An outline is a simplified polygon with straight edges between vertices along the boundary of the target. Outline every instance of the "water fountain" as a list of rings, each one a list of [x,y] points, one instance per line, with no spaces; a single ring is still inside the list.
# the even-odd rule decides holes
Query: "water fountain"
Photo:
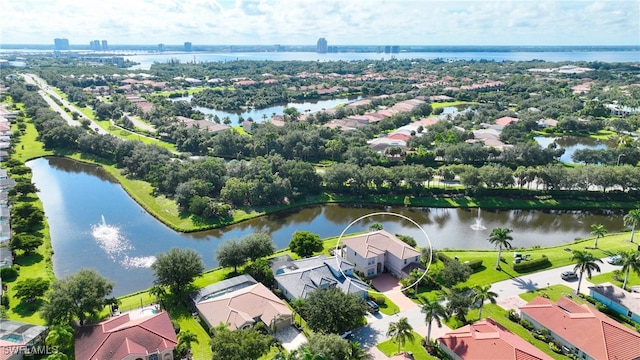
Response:
[[[128,252],[135,249],[126,238],[120,233],[120,228],[114,225],[108,225],[103,214],[101,217],[101,223],[93,226],[91,234],[103,251],[115,262],[119,263],[126,268],[131,268],[150,267],[155,260],[155,256],[133,257],[129,257]]]
[[[485,230],[486,228],[483,224],[482,226],[481,217],[481,209],[482,208],[478,207],[478,211],[476,219],[475,218],[475,223],[470,226],[472,230],[478,231]]]

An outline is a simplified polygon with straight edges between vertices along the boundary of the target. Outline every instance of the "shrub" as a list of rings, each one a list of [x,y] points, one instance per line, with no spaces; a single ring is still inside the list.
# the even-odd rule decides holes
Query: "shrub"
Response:
[[[454,260],[446,255],[446,254],[439,252],[438,251],[437,256],[438,260],[442,261],[445,265],[448,261],[449,262]]]
[[[507,313],[507,315],[508,319],[514,322],[518,322],[520,321],[520,317],[514,309],[509,309]]]
[[[534,329],[533,325],[528,321],[524,319],[520,319],[519,323],[520,323],[521,326],[530,331]]]
[[[465,264],[469,266],[474,271],[482,267],[483,261],[482,259],[477,259],[475,260],[469,261],[465,261]]]
[[[553,351],[557,353],[561,354],[562,352],[561,346],[552,341],[550,341],[549,344],[549,348]]]
[[[374,302],[378,305],[381,306],[386,304],[386,298],[383,296],[378,296],[373,298]]]
[[[18,276],[18,271],[19,270],[14,267],[7,267],[0,269],[0,277],[5,281],[10,282],[15,280]]]
[[[546,255],[542,255],[542,257],[537,259],[526,261],[521,261],[520,263],[512,265],[513,270],[517,272],[526,272],[539,269],[550,267],[551,263]]]

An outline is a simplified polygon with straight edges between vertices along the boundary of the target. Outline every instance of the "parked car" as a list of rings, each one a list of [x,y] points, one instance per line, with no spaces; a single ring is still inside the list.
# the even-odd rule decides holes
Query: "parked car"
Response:
[[[577,279],[578,277],[578,276],[575,272],[571,271],[566,271],[561,273],[561,278],[564,280],[570,280]]]
[[[606,259],[607,263],[614,265],[618,265],[620,264],[622,259],[620,255],[613,255]]]
[[[367,307],[368,305],[369,310],[371,313],[375,313],[379,312],[379,307],[375,301],[371,300],[367,300],[366,303]]]

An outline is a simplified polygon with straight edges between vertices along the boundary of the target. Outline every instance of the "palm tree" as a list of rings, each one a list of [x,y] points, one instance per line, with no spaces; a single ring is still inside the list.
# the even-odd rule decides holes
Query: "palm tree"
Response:
[[[178,348],[181,349],[182,354],[185,355],[191,351],[191,344],[194,343],[198,344],[199,342],[196,334],[195,334],[188,330],[183,330],[178,334],[178,338],[179,342]]]
[[[478,319],[482,319],[482,311],[484,304],[487,300],[493,304],[496,304],[497,300],[498,294],[490,290],[492,285],[487,285],[483,286],[479,285],[475,285],[473,289],[473,294],[472,301],[474,304],[479,303],[479,315]]]
[[[348,352],[347,356],[347,360],[363,360],[370,359],[369,355],[357,342],[351,341],[349,344]]]
[[[438,327],[441,328],[443,319],[447,319],[449,316],[445,307],[444,308],[438,299],[434,300],[428,301],[421,307],[421,312],[425,314],[425,322],[428,328],[427,331],[427,336],[425,340],[430,344],[431,334],[432,322],[435,321]]]
[[[619,252],[620,258],[621,258],[622,270],[625,274],[624,282],[622,287],[626,290],[626,286],[628,281],[629,274],[632,270],[640,276],[640,254],[635,251],[631,250],[629,251],[623,251]]]
[[[73,347],[74,341],[74,332],[73,328],[69,325],[57,325],[51,326],[49,331],[45,339],[45,344],[53,349],[57,349],[56,352],[60,352],[66,355],[66,353],[71,352]]]
[[[574,272],[579,272],[579,280],[577,289],[575,294],[580,294],[580,290],[581,282],[583,278],[585,271],[590,279],[592,275],[592,271],[601,272],[598,262],[602,263],[602,260],[598,259],[591,253],[587,251],[578,250],[574,250],[571,259],[576,261],[576,264],[574,268]]]
[[[511,249],[512,247],[510,241],[514,240],[510,234],[512,231],[512,229],[504,228],[494,228],[492,231],[488,240],[491,243],[495,245],[499,248],[498,256],[496,265],[496,269],[500,269],[500,261],[502,248]]]
[[[408,323],[408,319],[406,317],[402,317],[396,322],[391,322],[387,331],[386,336],[394,338],[398,345],[398,354],[404,345],[407,340],[414,341],[414,337],[413,330],[412,326]]]
[[[592,224],[591,226],[592,232],[591,230],[591,235],[595,236],[595,239],[594,248],[597,248],[598,240],[599,238],[604,236],[607,232],[603,224]]]
[[[636,209],[634,209],[629,211],[624,217],[623,219],[625,227],[626,226],[628,226],[632,228],[630,242],[634,242],[634,237],[636,228],[640,225],[640,208]]]

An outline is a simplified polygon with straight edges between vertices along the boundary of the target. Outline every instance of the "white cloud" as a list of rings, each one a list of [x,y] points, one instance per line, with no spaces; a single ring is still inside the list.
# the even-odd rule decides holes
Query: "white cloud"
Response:
[[[94,39],[106,39],[112,44],[179,44],[187,40],[197,44],[312,44],[320,37],[326,37],[330,44],[469,45],[595,45],[640,44],[640,3],[636,0],[541,0],[444,0],[432,1],[410,0],[255,0],[110,0],[90,1],[68,0],[1,0],[0,43],[51,43],[54,37],[67,37],[72,44],[85,44]]]

